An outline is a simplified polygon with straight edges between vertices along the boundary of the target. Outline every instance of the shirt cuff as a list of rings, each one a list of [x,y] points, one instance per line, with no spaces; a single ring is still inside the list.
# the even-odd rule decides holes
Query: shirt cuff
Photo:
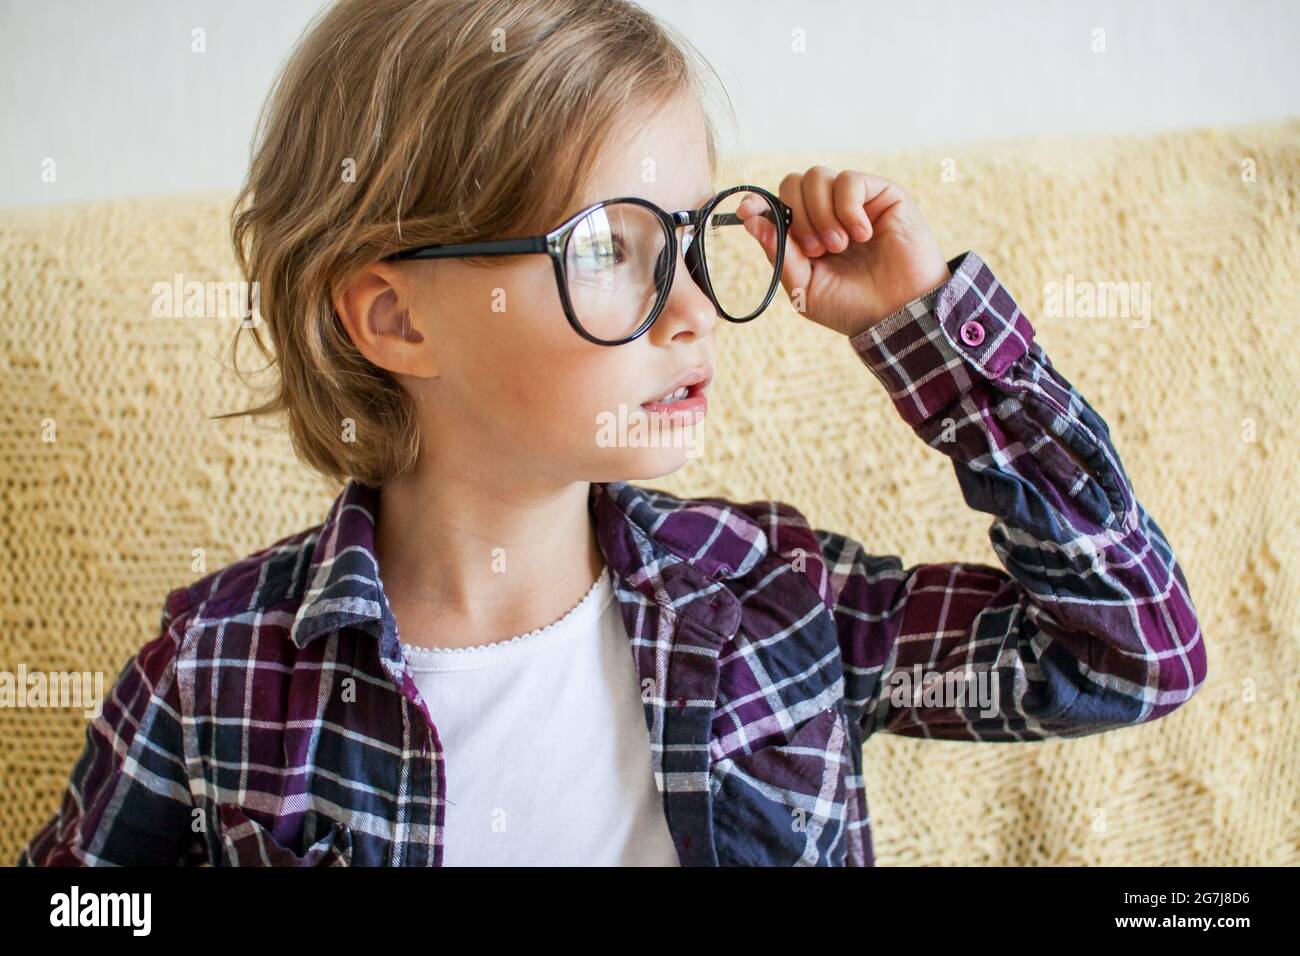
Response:
[[[1035,335],[1032,325],[984,261],[972,250],[947,261],[952,277],[849,340],[854,350],[885,387],[897,411],[914,428],[967,392],[979,378],[998,380],[1027,353]]]

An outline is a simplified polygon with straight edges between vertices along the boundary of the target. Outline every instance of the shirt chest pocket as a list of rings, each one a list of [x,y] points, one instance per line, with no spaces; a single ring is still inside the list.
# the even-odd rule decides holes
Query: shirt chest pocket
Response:
[[[848,777],[852,774],[851,747],[846,718],[840,707],[831,707],[804,722],[785,742],[764,745],[746,754],[737,754],[715,761],[711,769],[713,820],[720,865],[759,866],[843,865]]]
[[[220,825],[220,866],[264,867],[273,866],[350,866],[352,854],[352,833],[348,824],[332,820],[327,833],[301,853],[277,840],[267,828],[253,819],[238,805],[220,802],[216,807]]]

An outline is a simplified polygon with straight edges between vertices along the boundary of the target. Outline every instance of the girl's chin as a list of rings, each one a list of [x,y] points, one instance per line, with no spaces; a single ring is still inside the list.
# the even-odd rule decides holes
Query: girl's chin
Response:
[[[620,468],[621,480],[632,481],[645,481],[665,476],[678,471],[693,459],[700,456],[700,449],[682,446],[638,449],[625,449],[624,467]]]

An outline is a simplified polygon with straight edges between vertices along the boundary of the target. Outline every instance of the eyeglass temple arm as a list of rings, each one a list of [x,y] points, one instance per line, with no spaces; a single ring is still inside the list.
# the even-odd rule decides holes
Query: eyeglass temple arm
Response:
[[[532,237],[425,246],[399,252],[385,257],[383,261],[394,261],[414,259],[432,259],[468,256],[500,256],[547,252],[546,236]]]
[[[433,259],[469,256],[501,256],[548,252],[547,239],[544,235],[522,238],[494,240],[454,244],[424,246],[402,251],[384,257],[384,261],[398,261],[416,259]],[[733,213],[716,213],[709,218],[714,225],[739,225],[744,221]],[[775,214],[770,210],[759,214],[770,221],[776,222]],[[792,214],[790,210],[784,208],[783,215],[788,226]]]

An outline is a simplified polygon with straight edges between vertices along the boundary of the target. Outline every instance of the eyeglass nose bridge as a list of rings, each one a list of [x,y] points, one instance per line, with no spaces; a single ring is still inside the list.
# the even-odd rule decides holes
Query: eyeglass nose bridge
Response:
[[[663,264],[657,264],[654,277],[657,285],[669,283],[669,287],[663,290],[661,309],[671,291],[670,283],[675,277],[676,260],[680,243],[677,237],[677,230],[685,226],[698,227],[702,218],[698,209],[663,213],[664,222],[669,228],[671,243],[664,248]],[[696,235],[692,234],[689,246],[682,250],[688,273],[696,284],[709,299],[719,317],[726,317],[714,293]],[[665,279],[662,274],[665,268],[671,269],[673,273],[671,279]]]

